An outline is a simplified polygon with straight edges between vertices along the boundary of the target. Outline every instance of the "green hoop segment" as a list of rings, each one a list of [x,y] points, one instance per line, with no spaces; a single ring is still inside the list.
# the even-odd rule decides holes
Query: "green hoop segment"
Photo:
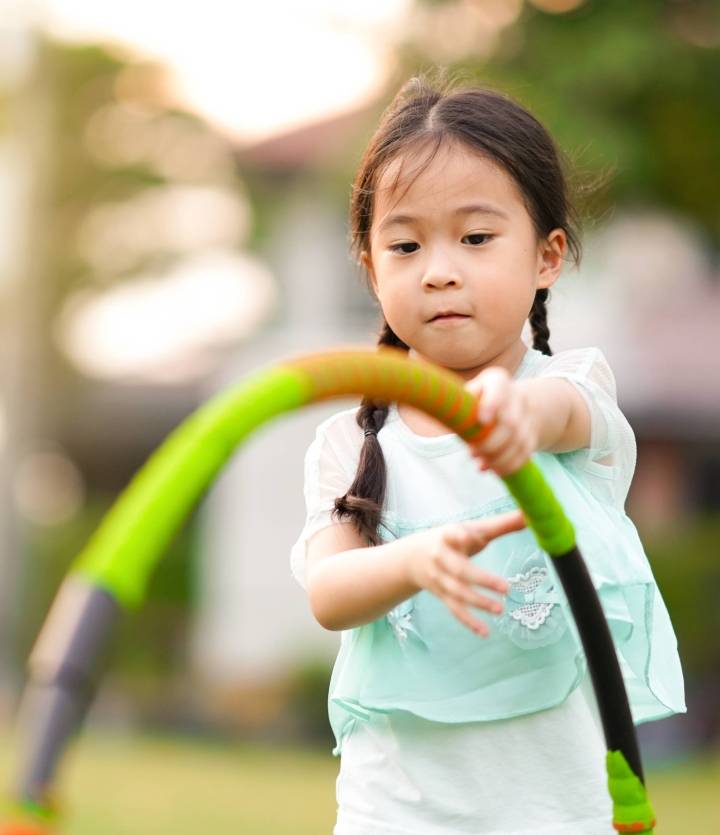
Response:
[[[404,352],[393,348],[377,350],[353,350],[307,355],[258,373],[209,401],[175,430],[144,465],[109,512],[74,565],[74,569],[114,595],[125,606],[140,605],[152,570],[170,539],[242,441],[255,429],[275,416],[314,402],[355,394],[405,403],[425,411],[470,443],[482,436],[485,429],[477,420],[477,403],[458,376],[429,364],[409,360]],[[554,557],[566,553],[574,546],[574,530],[536,465],[531,461],[504,481],[524,513],[542,548]]]

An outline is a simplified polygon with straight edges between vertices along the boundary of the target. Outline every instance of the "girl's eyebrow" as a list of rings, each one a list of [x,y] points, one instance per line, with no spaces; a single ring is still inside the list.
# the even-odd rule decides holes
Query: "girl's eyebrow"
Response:
[[[482,203],[480,204],[471,204],[460,207],[454,210],[453,215],[457,216],[471,214],[486,214],[493,215],[508,220],[510,219],[507,213],[495,205]],[[412,224],[421,218],[405,214],[390,214],[380,224],[378,228],[378,232],[385,230],[391,226],[405,224]]]

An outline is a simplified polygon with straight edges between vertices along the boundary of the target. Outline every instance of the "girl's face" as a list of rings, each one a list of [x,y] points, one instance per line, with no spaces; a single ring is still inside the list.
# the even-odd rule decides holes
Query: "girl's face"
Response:
[[[526,349],[520,337],[537,289],[550,287],[560,274],[567,239],[562,229],[554,229],[545,241],[539,241],[517,184],[501,167],[457,143],[442,146],[432,161],[405,192],[405,177],[391,193],[392,186],[404,159],[395,159],[381,175],[375,197],[369,251],[361,256],[389,326],[418,356],[453,370],[468,380],[488,365],[502,365],[514,372]],[[462,315],[451,318],[434,318],[445,311]]]

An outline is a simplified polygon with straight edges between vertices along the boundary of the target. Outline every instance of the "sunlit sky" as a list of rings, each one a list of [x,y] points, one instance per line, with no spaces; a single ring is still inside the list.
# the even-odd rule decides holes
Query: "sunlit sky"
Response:
[[[410,33],[420,37],[430,59],[442,63],[456,53],[488,54],[499,31],[518,19],[524,0],[467,0],[448,5],[429,17],[410,0],[210,0],[199,3],[179,3],[175,0],[0,0],[0,76],[6,83],[32,61],[31,38],[20,37],[11,27],[41,26],[52,38],[77,43],[101,43],[130,62],[156,62],[167,68],[170,97],[230,135],[235,143],[249,143],[358,107],[377,97],[391,69],[397,43]],[[72,294],[55,325],[56,340],[75,366],[87,375],[115,379],[141,378],[169,383],[204,374],[215,363],[216,349],[255,332],[275,309],[279,297],[273,274],[257,257],[242,252],[250,209],[245,195],[170,183],[118,205],[99,204],[88,213],[77,240],[78,252],[105,288]],[[125,136],[110,116],[129,116],[116,101],[96,113],[85,138],[91,152],[109,153],[112,136]],[[132,279],[113,285],[112,273],[132,272],[140,257],[163,247],[177,256],[173,266],[161,272],[135,272]],[[584,0],[530,0],[541,7],[572,8]],[[139,141],[142,125],[134,124],[135,138]],[[180,136],[173,137],[173,147],[180,149]]]
[[[231,136],[235,143],[248,143],[358,107],[376,97],[391,66],[394,45],[413,0],[263,0],[206,0],[202,3],[179,3],[175,0],[0,0],[0,78],[20,77],[32,60],[29,38],[20,37],[20,31],[37,25],[55,39],[80,43],[100,43],[129,61],[158,62],[168,70],[170,96]],[[277,287],[267,267],[248,254],[238,252],[244,242],[222,231],[244,229],[248,224],[246,199],[238,193],[234,203],[217,189],[202,194],[170,186],[121,206],[96,206],[89,215],[78,244],[87,263],[102,277],[122,257],[158,245],[158,228],[175,237],[163,243],[180,257],[172,268],[160,274],[141,274],[113,289],[70,298],[56,326],[56,339],[75,365],[88,375],[115,379],[140,376],[164,383],[203,372],[213,359],[212,347],[253,332],[277,304]],[[134,333],[132,349],[126,338],[130,325]],[[208,229],[198,228],[198,218],[205,218]]]
[[[410,0],[268,0],[258,3],[247,0],[206,0],[202,3],[180,3],[169,0],[124,0],[120,2],[98,2],[94,0],[42,0],[41,24],[57,38],[110,42],[141,57],[160,59],[173,72],[177,92],[192,108],[241,139],[249,141],[353,107],[373,96],[385,74],[396,29],[410,6]]]

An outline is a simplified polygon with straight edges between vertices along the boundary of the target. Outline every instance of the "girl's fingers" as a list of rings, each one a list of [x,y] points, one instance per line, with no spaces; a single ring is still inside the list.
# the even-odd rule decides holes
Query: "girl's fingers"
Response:
[[[491,462],[484,465],[485,469],[492,469],[497,475],[502,476],[511,474],[519,470],[529,459],[531,455],[528,445],[524,443],[520,443],[511,447]],[[481,464],[480,469],[484,469]]]
[[[495,455],[503,449],[512,439],[512,432],[511,428],[504,424],[497,424],[490,433],[483,441],[481,447],[476,449],[477,454],[484,456],[491,456]]]
[[[498,615],[502,613],[503,608],[500,602],[477,592],[471,587],[449,575],[445,575],[439,581],[441,586],[447,594],[461,604],[468,604],[478,609],[482,609],[492,614]]]
[[[505,595],[509,591],[509,586],[506,579],[498,575],[493,574],[471,563],[469,565],[468,582]]]
[[[471,562],[465,556],[449,553],[443,560],[441,564],[442,572],[439,576],[453,578],[466,586],[470,585],[479,586],[504,594],[508,591],[508,583],[503,577],[491,573]],[[469,551],[468,555],[475,552]]]
[[[442,532],[442,541],[452,549],[458,549],[462,551],[471,546],[471,540],[473,535],[473,531],[469,529],[467,525],[462,523],[451,523],[446,526]],[[452,554],[448,552],[451,560]],[[449,565],[445,561],[444,565]]]
[[[504,415],[502,421],[493,425],[492,429],[482,440],[471,445],[470,450],[473,456],[486,462],[490,459],[494,470],[500,459],[515,454],[519,451],[527,449],[527,458],[534,449],[533,441],[528,430],[520,420]]]
[[[511,382],[510,376],[506,369],[497,366],[486,369],[476,379],[477,381],[471,389],[477,398],[479,394],[478,420],[482,423],[487,423],[494,419],[499,407],[505,402]]]
[[[504,534],[520,530],[526,526],[525,517],[519,509],[509,512],[466,522],[465,525],[474,538],[473,547],[479,542],[481,548],[490,541]]]
[[[488,637],[489,633],[489,628],[484,622],[474,617],[460,604],[452,600],[446,600],[445,603],[458,620],[474,632],[484,637]]]

